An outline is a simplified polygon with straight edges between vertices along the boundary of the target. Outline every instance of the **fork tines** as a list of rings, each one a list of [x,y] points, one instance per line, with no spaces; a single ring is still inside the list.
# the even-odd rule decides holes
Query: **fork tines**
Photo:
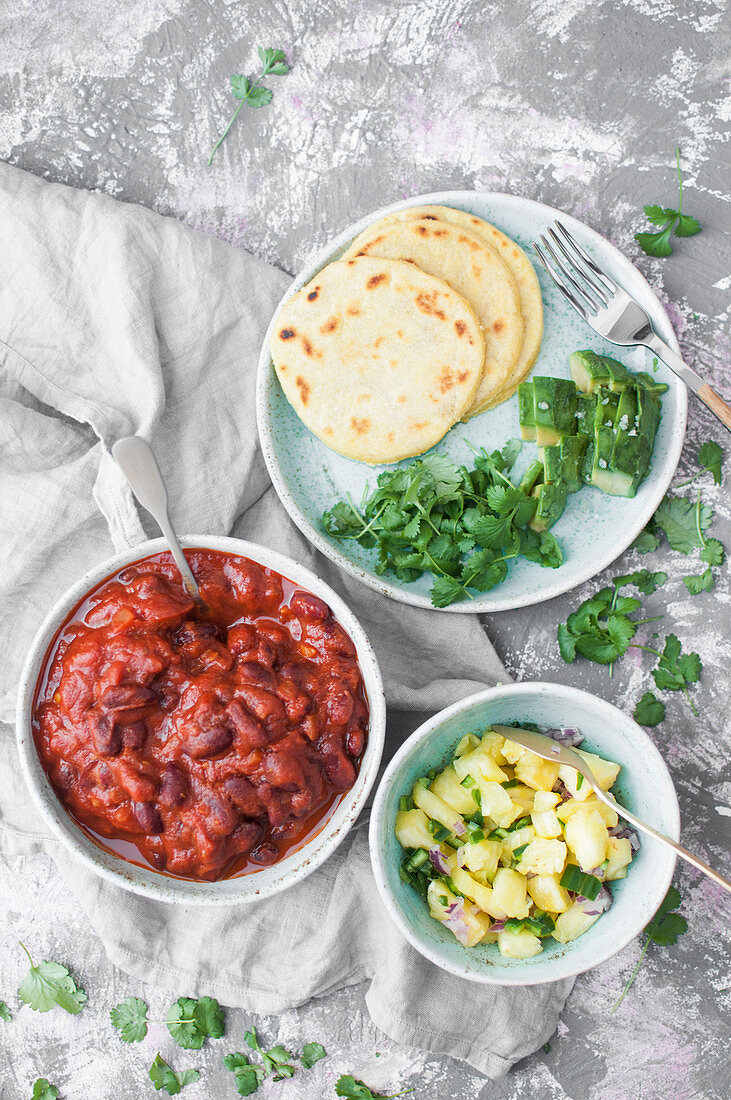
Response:
[[[535,241],[533,246],[544,268],[561,293],[585,320],[596,315],[607,306],[619,288],[607,274],[603,272],[571,235],[563,224],[557,220],[540,238],[540,245]]]

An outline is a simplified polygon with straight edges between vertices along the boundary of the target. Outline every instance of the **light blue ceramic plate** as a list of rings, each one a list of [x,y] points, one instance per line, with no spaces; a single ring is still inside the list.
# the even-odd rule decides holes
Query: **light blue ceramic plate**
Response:
[[[493,590],[444,609],[455,612],[489,612],[534,604],[564,592],[594,576],[626,549],[654,513],[669,484],[678,463],[685,432],[687,397],[685,386],[661,363],[656,376],[669,384],[650,471],[634,499],[612,498],[591,487],[571,496],[565,512],[552,530],[562,546],[565,562],[555,571],[521,559],[511,563],[507,580]],[[325,534],[320,523],[323,511],[348,494],[359,503],[366,485],[374,486],[381,467],[370,467],[338,455],[307,430],[285,398],[275,374],[268,349],[276,314],[264,341],[258,369],[257,412],[262,450],[276,491],[293,520],[315,546],[351,574],[374,589],[404,602],[431,608],[429,574],[412,583],[399,582],[393,575],[379,576],[375,573],[375,551],[364,550],[352,541],[340,542]],[[327,263],[337,258],[360,232],[384,214],[413,205],[442,204],[470,211],[496,225],[532,255],[530,244],[557,215],[613,277],[645,307],[658,334],[677,351],[677,343],[667,315],[642,275],[606,239],[566,214],[530,200],[502,193],[455,191],[420,196],[380,209],[341,233],[306,265],[282,301],[298,291]],[[544,303],[544,340],[534,371],[539,374],[569,377],[567,358],[572,351],[589,347],[618,357],[633,370],[652,370],[652,356],[644,349],[617,349],[593,333],[564,300],[538,265]],[[472,464],[469,443],[493,450],[519,434],[516,396],[503,404],[451,429],[435,448],[460,464]],[[536,454],[535,444],[525,444],[514,470],[519,476]]]
[[[449,762],[462,735],[480,732],[492,723],[516,725],[530,720],[544,729],[575,725],[585,736],[584,748],[619,763],[622,769],[613,791],[619,801],[643,820],[677,841],[680,825],[676,792],[664,761],[645,732],[634,721],[606,701],[569,686],[528,682],[492,688],[455,704],[430,719],[409,737],[387,767],[374,800],[369,834],[371,858],[378,889],[391,916],[406,937],[420,953],[445,970],[476,982],[521,985],[537,984],[575,975],[604,962],[634,939],[654,915],[670,884],[677,857],[663,844],[643,835],[640,848],[629,869],[627,878],[610,884],[614,904],[585,934],[565,945],[546,938],[543,953],[530,959],[514,960],[503,958],[495,944],[466,949],[429,914],[425,901],[399,878],[399,866],[404,854],[393,831],[400,796],[411,793],[416,778]]]

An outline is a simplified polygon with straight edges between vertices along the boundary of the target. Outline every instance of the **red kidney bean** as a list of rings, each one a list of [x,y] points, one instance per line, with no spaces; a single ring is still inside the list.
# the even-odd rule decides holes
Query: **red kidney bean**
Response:
[[[215,623],[206,621],[185,621],[175,634],[174,639],[177,646],[186,646],[202,640],[217,639],[220,637],[220,629]]]
[[[348,689],[335,683],[331,683],[328,687],[326,698],[326,707],[329,720],[336,726],[344,726],[350,719],[353,713],[354,705],[354,699]]]
[[[139,685],[125,685],[121,684],[106,688],[101,697],[101,706],[109,710],[119,711],[143,708],[157,701],[157,694],[152,689]]]
[[[228,630],[227,639],[227,646],[230,651],[236,655],[240,655],[248,652],[256,647],[258,639],[257,633],[254,627],[246,623],[240,623],[233,626]]]
[[[229,776],[222,782],[222,789],[241,813],[249,817],[257,817],[262,811],[262,804],[255,786],[244,776]]]
[[[331,615],[331,609],[321,598],[311,593],[303,592],[296,592],[290,601],[290,606],[297,615],[313,622],[325,622]]]
[[[144,721],[140,720],[131,724],[120,727],[123,746],[128,749],[137,750],[141,748],[145,741],[147,733],[146,727]]]
[[[276,739],[284,735],[286,728],[286,713],[282,701],[277,695],[254,686],[242,685],[238,690],[237,695],[245,702],[246,706],[262,724],[269,735],[270,739]]]
[[[361,726],[356,726],[349,729],[346,736],[346,749],[351,758],[357,760],[361,755],[365,746],[366,734],[365,729]]]
[[[254,862],[263,865],[269,865],[273,863],[277,860],[279,853],[278,849],[275,844],[268,842],[261,843],[249,853],[249,858]]]
[[[236,670],[236,678],[242,683],[246,683],[261,687],[271,691],[276,690],[276,678],[270,669],[254,661],[245,661],[237,663]]]
[[[195,726],[192,722],[183,746],[190,756],[198,760],[210,757],[218,754],[229,748],[233,741],[234,737],[233,731],[222,718],[217,721],[211,719],[210,724]]]
[[[155,805],[149,802],[132,802],[132,811],[136,820],[143,832],[150,834],[158,834],[163,832],[163,821]]]
[[[121,734],[115,724],[113,715],[105,711],[90,711],[88,717],[88,725],[91,735],[92,742],[97,753],[101,756],[117,756],[122,750],[122,739]]]
[[[168,762],[165,766],[158,798],[159,804],[171,808],[179,806],[185,801],[187,793],[185,777],[183,771],[174,763]]]

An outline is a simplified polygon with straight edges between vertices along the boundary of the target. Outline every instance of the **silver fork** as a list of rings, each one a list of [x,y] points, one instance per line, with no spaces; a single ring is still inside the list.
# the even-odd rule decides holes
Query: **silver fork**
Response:
[[[586,322],[603,337],[616,344],[626,346],[644,345],[657,355],[678,376],[731,432],[731,407],[655,333],[645,310],[605,272],[577,242],[558,219],[533,246],[544,268],[561,293]]]

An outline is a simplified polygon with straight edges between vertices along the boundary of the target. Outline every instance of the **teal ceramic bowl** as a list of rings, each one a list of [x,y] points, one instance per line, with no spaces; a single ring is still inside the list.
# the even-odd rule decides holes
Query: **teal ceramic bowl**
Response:
[[[439,768],[448,763],[459,740],[467,733],[479,733],[492,723],[511,725],[532,722],[543,728],[575,726],[586,736],[581,747],[619,763],[622,769],[612,793],[641,819],[677,841],[680,824],[677,796],[665,763],[645,732],[629,717],[609,703],[578,689],[555,684],[531,682],[496,687],[472,696],[440,712],[412,734],[390,762],[376,794],[370,824],[370,853],[378,889],[392,919],[410,943],[436,966],[471,981],[507,985],[532,985],[570,977],[595,967],[621,950],[642,931],[663,900],[671,881],[677,857],[670,849],[645,835],[625,879],[609,884],[614,899],[611,907],[585,934],[564,946],[548,937],[542,954],[529,959],[506,959],[493,944],[465,948],[429,914],[425,900],[399,878],[399,867],[404,855],[393,830],[400,796],[409,794],[416,779],[432,768]]]

